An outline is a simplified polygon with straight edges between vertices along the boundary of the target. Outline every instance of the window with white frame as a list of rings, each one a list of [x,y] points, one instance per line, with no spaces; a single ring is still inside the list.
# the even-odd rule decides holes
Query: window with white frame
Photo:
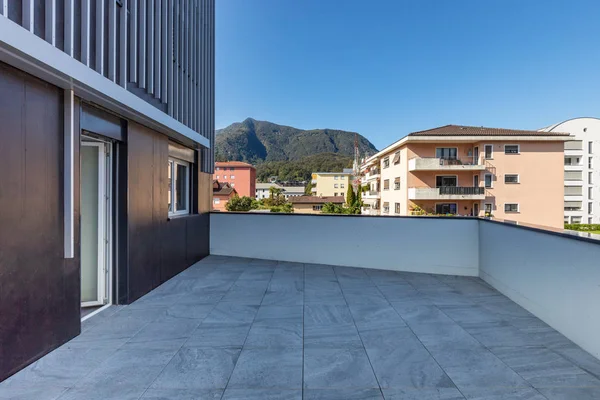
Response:
[[[508,184],[515,184],[519,183],[519,175],[517,174],[506,174],[505,177],[505,183]]]
[[[593,199],[593,189],[594,188],[590,187],[588,189],[588,199],[591,200]]]
[[[336,184],[338,183],[334,184],[334,188],[338,188],[338,184]]]
[[[517,203],[506,203],[504,207],[504,211],[507,213],[515,213],[519,212],[519,204]]]
[[[589,171],[591,172],[588,172],[588,184],[593,184],[593,172]]]
[[[322,205],[313,205],[312,209],[314,210],[312,211],[321,211],[322,209]]]
[[[235,183],[231,183],[230,185],[232,188],[235,187]]]
[[[588,214],[592,214],[593,212],[593,204],[594,203],[590,202],[588,204]]]
[[[588,157],[588,168],[591,169],[593,168],[593,157]]]
[[[396,214],[400,214],[400,203],[395,203],[395,212]]]
[[[588,143],[588,152],[589,154],[593,154],[593,143],[594,142],[590,141]]]
[[[214,198],[213,201],[214,204],[220,204],[220,198]]]
[[[224,174],[223,179],[227,179],[228,177],[229,176],[225,175]]]
[[[400,177],[396,177],[394,181],[394,190],[400,190]]]
[[[385,213],[389,213],[389,202],[384,202],[383,205],[383,212]]]
[[[582,217],[580,216],[572,216],[571,219],[571,223],[576,224],[580,224],[582,220]]]
[[[338,176],[336,174],[334,177],[334,180],[338,180]]]
[[[345,188],[345,186],[342,182],[342,184],[340,184],[340,188],[343,188],[341,189]]]
[[[230,179],[235,179],[235,176],[234,175],[230,175]]]
[[[383,168],[388,168],[390,163],[390,161],[389,156],[387,157],[385,157],[383,161]]]
[[[504,146],[505,154],[519,154],[520,152],[520,150],[519,145],[508,145],[508,144]]]
[[[190,183],[190,165],[188,162],[169,157],[168,166],[168,215],[170,216],[190,214],[190,209],[189,191]]]
[[[492,183],[493,179],[492,178],[492,174],[485,174],[484,177],[484,184],[485,188],[492,188]]]

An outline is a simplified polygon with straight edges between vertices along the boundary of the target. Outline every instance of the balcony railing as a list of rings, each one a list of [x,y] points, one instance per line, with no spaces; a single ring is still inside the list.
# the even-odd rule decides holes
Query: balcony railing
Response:
[[[463,199],[468,200],[481,200],[485,199],[485,187],[441,187],[435,188],[425,187],[419,188],[411,187],[408,191],[408,196],[410,200],[459,200]]]
[[[442,195],[484,195],[485,187],[455,187],[445,186],[443,187],[439,187],[439,193]]]
[[[409,171],[422,170],[486,170],[486,164],[474,157],[464,157],[460,158],[456,157],[444,157],[440,158],[436,157],[417,157],[409,160]]]

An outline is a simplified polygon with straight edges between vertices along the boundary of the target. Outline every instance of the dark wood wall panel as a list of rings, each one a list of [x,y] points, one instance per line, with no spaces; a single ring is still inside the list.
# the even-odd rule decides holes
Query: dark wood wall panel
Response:
[[[168,162],[168,139],[163,135],[133,122],[128,123],[128,188],[129,198],[128,207],[129,225],[128,302],[132,302],[204,257],[208,255],[208,214],[193,215],[169,219],[167,194],[168,188],[167,166]]]
[[[63,231],[63,91],[10,67],[0,63],[0,138],[0,247],[0,381],[78,334],[80,329],[79,243],[76,243],[76,259],[64,260]],[[77,196],[74,207],[79,208]],[[74,179],[79,182],[78,173]]]

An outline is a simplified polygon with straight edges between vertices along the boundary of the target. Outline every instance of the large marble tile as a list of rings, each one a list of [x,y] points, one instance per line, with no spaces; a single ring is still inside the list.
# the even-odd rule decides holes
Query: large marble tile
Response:
[[[166,314],[168,316],[179,318],[183,318],[198,319],[202,320],[208,316],[208,315],[213,309],[218,301],[216,299],[215,304],[211,304],[195,303],[191,301],[182,303],[182,301],[174,305],[167,309]]]
[[[225,392],[222,399],[225,400],[302,400],[302,390],[293,390],[271,389],[236,389],[228,388]]]
[[[377,305],[373,304],[350,304],[350,309],[354,320],[359,331],[386,328],[402,327],[407,325],[392,306],[388,302],[388,304]]]
[[[384,388],[454,388],[453,384],[446,374],[430,354],[416,338],[407,337],[401,343],[367,347],[366,351],[380,386]]]
[[[215,390],[205,389],[148,389],[141,398],[140,400],[220,400],[224,391],[220,389]]]
[[[239,323],[203,322],[191,335],[186,344],[195,347],[239,347],[243,346],[251,326],[251,323]]]
[[[284,349],[278,348],[276,349],[244,349],[236,365],[228,385],[228,389],[261,389],[259,388],[284,389],[289,390],[302,388],[302,348],[290,348]]]
[[[0,384],[0,400],[56,400],[69,390],[70,388],[56,385],[36,384],[25,384],[21,382],[9,385],[5,381]]]
[[[401,388],[403,389],[395,388],[382,388],[385,400],[464,400],[465,398],[458,389],[454,388]]]
[[[317,304],[307,304],[304,308],[304,323],[306,327],[317,326],[342,325],[353,324],[354,320],[351,311],[347,305],[321,304],[315,303]]]
[[[349,324],[344,324],[304,325],[304,347],[307,348],[314,347],[337,348],[362,348],[363,344],[354,323]]]
[[[259,306],[255,305],[251,305],[231,303],[218,303],[203,321],[203,323],[252,323],[257,313]]]
[[[537,389],[549,400],[596,400],[600,398],[600,388],[596,387],[544,387]]]
[[[201,319],[182,317],[176,317],[171,315],[167,315],[156,320],[147,325],[129,340],[132,342],[148,342],[165,340],[169,340],[189,338],[194,330],[200,325]]]
[[[284,290],[272,290],[268,289],[260,305],[292,306],[304,304],[304,292],[293,289],[288,291]]]
[[[364,349],[342,349],[306,348],[304,351],[304,385],[305,389],[331,389],[335,388],[352,389],[356,389],[379,388],[378,384]]]
[[[304,389],[304,400],[383,400],[384,398],[380,389],[308,389]]]
[[[224,389],[226,386],[240,353],[240,348],[210,348],[190,347],[186,346],[179,350],[173,358],[156,379],[151,387],[155,389]]]
[[[465,392],[468,400],[547,400],[547,398],[534,388],[516,388],[494,387],[482,389],[470,389]]]
[[[117,385],[103,384],[94,384],[72,388],[67,391],[57,399],[64,400],[138,400],[147,388],[144,386],[138,386],[125,383]]]
[[[302,347],[303,339],[303,328],[301,320],[293,318],[285,318],[273,318],[255,321],[252,326],[245,342],[245,347]]]

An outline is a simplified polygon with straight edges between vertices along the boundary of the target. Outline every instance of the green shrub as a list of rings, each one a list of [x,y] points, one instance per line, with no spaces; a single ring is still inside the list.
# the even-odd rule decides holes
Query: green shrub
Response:
[[[585,231],[600,231],[600,224],[568,224],[564,223],[564,228],[568,230]]]

